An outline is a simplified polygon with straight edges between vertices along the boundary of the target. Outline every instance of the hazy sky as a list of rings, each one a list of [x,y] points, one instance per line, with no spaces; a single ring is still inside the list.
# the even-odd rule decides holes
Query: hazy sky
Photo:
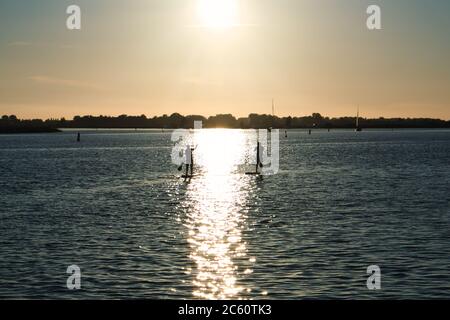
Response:
[[[277,115],[304,115],[316,112],[331,116],[354,115],[358,103],[364,117],[421,116],[450,119],[450,0],[397,0],[393,1],[339,0],[237,0],[238,9],[226,15],[226,9],[219,15],[206,5],[200,15],[197,2],[209,0],[10,0],[0,0],[0,114],[15,114],[20,117],[71,117],[78,114],[111,115],[127,114],[152,116],[172,113],[212,115],[218,113],[232,113],[237,116],[271,112],[271,98],[275,99]],[[366,9],[369,4],[379,4],[382,9],[382,31],[369,31],[366,27]],[[66,27],[66,7],[72,4],[80,5],[82,12],[82,31],[69,31]],[[214,21],[228,23],[226,28],[217,28]]]

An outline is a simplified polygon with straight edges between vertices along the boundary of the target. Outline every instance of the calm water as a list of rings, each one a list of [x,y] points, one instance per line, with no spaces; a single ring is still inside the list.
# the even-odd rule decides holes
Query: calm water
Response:
[[[288,138],[280,137],[280,172],[276,175],[259,178],[243,174],[253,162],[252,131],[226,130],[203,130],[194,134],[198,148],[195,152],[198,174],[190,183],[185,183],[171,160],[171,134],[158,131],[83,131],[81,143],[76,143],[75,133],[0,136],[0,298],[264,298],[273,299],[324,298],[450,298],[450,131],[369,131],[358,133],[347,131],[315,132],[310,136],[302,131],[290,131]],[[76,264],[82,269],[81,291],[70,291],[66,288],[67,266]],[[379,265],[382,273],[382,290],[369,292],[366,285],[368,265]]]

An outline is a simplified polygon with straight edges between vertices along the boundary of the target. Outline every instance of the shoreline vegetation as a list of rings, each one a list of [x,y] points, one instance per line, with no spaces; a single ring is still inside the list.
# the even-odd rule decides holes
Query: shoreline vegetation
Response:
[[[36,120],[19,120],[15,115],[9,116],[4,115],[0,119],[0,134],[9,134],[32,133],[47,133],[62,132],[52,124],[38,119]]]
[[[262,129],[271,127],[281,129],[355,129],[356,117],[343,117],[335,118],[325,117],[318,113],[314,113],[310,116],[292,117],[280,117],[264,114],[251,114],[247,117],[237,118],[230,114],[219,114],[215,116],[206,117],[198,115],[183,116],[177,112],[172,114],[149,118],[145,115],[137,116],[120,115],[116,117],[110,116],[75,116],[72,120],[60,119],[33,119],[29,120],[19,119],[13,115],[5,115],[0,118],[0,133],[43,133],[60,132],[59,129],[74,128],[125,129],[174,129],[183,128],[187,129],[194,128],[194,121],[202,121],[204,128]],[[450,128],[450,121],[427,118],[380,118],[375,119],[359,118],[359,124],[360,128],[375,129],[428,128]]]

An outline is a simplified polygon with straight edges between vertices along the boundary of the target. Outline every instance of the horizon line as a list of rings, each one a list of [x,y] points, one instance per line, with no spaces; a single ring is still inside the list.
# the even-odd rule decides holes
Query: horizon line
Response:
[[[94,117],[117,118],[122,116],[138,118],[144,116],[148,119],[157,118],[170,117],[173,115],[179,115],[185,118],[190,117],[202,117],[206,119],[219,116],[230,115],[237,120],[250,117],[252,115],[272,117],[280,119],[287,118],[309,118],[314,117],[315,114],[320,116],[323,119],[330,119],[355,118],[360,117],[358,118],[367,120],[392,119],[403,119],[408,120],[423,119],[444,121],[449,122],[450,118],[445,119],[441,118],[421,116],[417,117],[411,116],[396,116],[386,117],[381,115],[377,117],[365,117],[357,114],[350,116],[346,115],[336,116],[330,116],[324,115],[318,112],[314,112],[308,115],[293,115],[279,116],[268,113],[250,113],[245,116],[236,116],[231,113],[218,113],[214,115],[209,115],[207,116],[199,114],[182,114],[178,112],[173,112],[169,114],[154,115],[140,114],[119,114],[115,115],[97,114],[86,114],[82,115],[80,114],[72,116],[71,118],[63,116],[57,117],[33,117],[29,118],[17,116],[13,114],[6,114],[0,115],[0,117],[7,116],[14,116],[20,120],[59,120],[63,119],[68,120],[72,120],[76,117]]]

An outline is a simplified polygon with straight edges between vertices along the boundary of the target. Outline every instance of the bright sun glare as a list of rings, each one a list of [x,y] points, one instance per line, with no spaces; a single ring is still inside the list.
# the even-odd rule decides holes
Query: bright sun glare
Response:
[[[211,28],[229,28],[234,26],[237,22],[238,9],[238,5],[237,0],[197,0],[197,12],[203,26]]]

